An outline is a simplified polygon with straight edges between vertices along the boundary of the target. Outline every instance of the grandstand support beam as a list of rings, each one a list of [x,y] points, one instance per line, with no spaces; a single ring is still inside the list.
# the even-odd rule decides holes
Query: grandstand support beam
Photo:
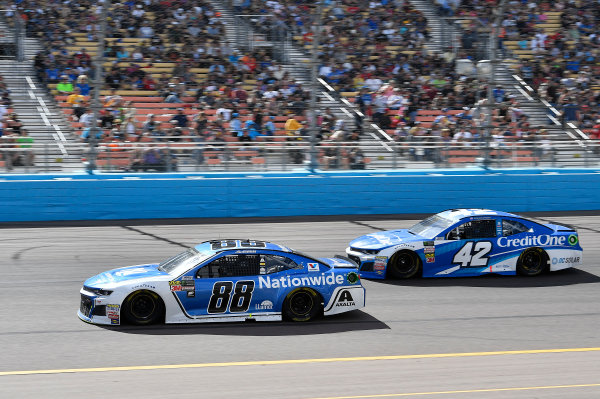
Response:
[[[323,6],[323,0],[319,0],[315,2],[315,13],[313,20],[313,43],[311,55],[311,82],[310,86],[311,90],[310,95],[309,113],[310,145],[310,153],[309,168],[312,173],[318,168],[316,145],[317,129],[317,115],[316,111],[317,93],[319,87],[318,76],[318,59],[320,43],[321,27],[321,21]]]
[[[495,9],[496,14],[493,23],[490,28],[489,37],[489,46],[490,74],[487,87],[487,101],[488,109],[486,121],[486,127],[484,137],[485,141],[484,162],[484,167],[487,168],[491,161],[490,159],[492,132],[492,115],[495,108],[495,100],[493,94],[494,85],[497,80],[496,73],[496,69],[497,37],[503,21],[504,12],[507,0],[501,0],[499,7]]]
[[[101,15],[99,21],[99,28],[97,34],[98,43],[97,48],[97,53],[95,59],[95,67],[94,86],[93,97],[90,105],[93,111],[93,117],[89,136],[89,147],[87,171],[91,174],[96,169],[97,147],[99,132],[100,128],[99,123],[99,119],[101,107],[100,96],[100,92],[103,86],[104,43],[107,29],[107,20],[108,8],[110,4],[110,0],[99,0],[98,4],[102,4]]]

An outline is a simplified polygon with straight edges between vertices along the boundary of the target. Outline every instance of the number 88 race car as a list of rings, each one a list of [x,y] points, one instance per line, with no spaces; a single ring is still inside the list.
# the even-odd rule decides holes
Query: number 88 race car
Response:
[[[204,242],[159,264],[133,266],[108,271],[86,280],[80,292],[81,302],[78,317],[89,323],[118,325],[123,321],[140,325],[155,323],[163,320],[167,323],[185,323],[218,321],[279,320],[283,317],[296,321],[306,321],[321,314],[331,315],[365,307],[365,293],[357,273],[357,265],[348,258],[340,257],[316,259],[282,246],[266,242],[243,240],[218,240]]]
[[[427,277],[476,276],[489,273],[534,276],[548,270],[554,271],[582,264],[582,251],[576,231],[572,228],[553,224],[541,224],[513,214],[482,209],[452,209],[434,215],[409,228],[368,234],[352,241],[346,251],[349,257],[360,265],[360,277],[380,279],[388,277],[395,278],[408,278],[419,275]]]

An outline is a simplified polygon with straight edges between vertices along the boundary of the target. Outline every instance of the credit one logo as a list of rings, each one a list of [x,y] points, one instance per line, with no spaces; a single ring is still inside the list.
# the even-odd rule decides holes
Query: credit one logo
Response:
[[[561,246],[565,245],[566,241],[566,236],[559,236],[541,235],[539,236],[529,236],[518,239],[513,239],[506,237],[500,237],[497,241],[497,245],[500,247],[507,247],[530,246]]]

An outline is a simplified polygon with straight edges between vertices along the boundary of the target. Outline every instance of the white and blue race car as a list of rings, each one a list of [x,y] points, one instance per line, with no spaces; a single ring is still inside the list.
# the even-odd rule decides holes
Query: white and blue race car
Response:
[[[582,250],[576,230],[570,227],[553,224],[541,224],[514,214],[483,209],[453,209],[441,212],[425,219],[410,228],[373,233],[354,239],[346,250],[348,257],[360,265],[360,277],[377,279],[390,278],[410,278],[415,276],[432,277],[474,276],[491,273],[510,275],[519,274],[533,277],[547,271],[555,271],[582,264]]]
[[[321,314],[331,315],[365,307],[365,292],[360,281],[356,264],[348,258],[339,256],[316,259],[285,247],[267,242],[233,239],[204,242],[161,263],[126,267],[105,272],[86,280],[80,292],[81,296],[78,318],[90,323],[108,325],[118,325],[124,322],[139,325],[151,324],[163,321],[167,323],[186,323],[255,320],[259,321],[287,319],[297,321],[309,320]]]

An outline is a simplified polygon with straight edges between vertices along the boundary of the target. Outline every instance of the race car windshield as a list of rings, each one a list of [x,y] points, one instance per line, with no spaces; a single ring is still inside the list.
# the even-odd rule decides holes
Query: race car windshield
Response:
[[[409,232],[426,238],[431,239],[435,237],[440,233],[452,225],[456,221],[442,217],[438,215],[434,215],[416,224],[409,228]]]
[[[159,264],[158,269],[167,273],[170,273],[182,266],[187,265],[192,266],[200,262],[204,259],[208,258],[212,254],[208,253],[202,253],[194,248],[191,248],[183,252],[168,259]]]

